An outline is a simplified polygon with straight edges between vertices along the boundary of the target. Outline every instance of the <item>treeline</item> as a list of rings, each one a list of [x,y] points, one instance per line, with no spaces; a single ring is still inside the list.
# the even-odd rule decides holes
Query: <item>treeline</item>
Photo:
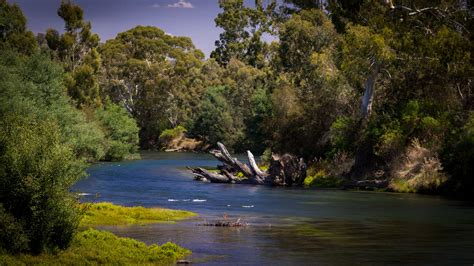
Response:
[[[223,30],[208,61],[188,38],[169,36],[158,28],[140,26],[120,34],[97,48],[101,59],[99,80],[100,94],[124,105],[137,121],[140,128],[140,141],[143,148],[160,148],[160,132],[180,126],[186,128],[188,137],[193,137],[213,145],[219,140],[238,153],[249,149],[257,153],[292,153],[305,158],[311,166],[309,175],[340,179],[332,183],[361,180],[376,181],[395,191],[443,192],[463,196],[473,195],[474,179],[470,176],[474,159],[472,97],[472,8],[466,1],[381,1],[315,1],[311,0],[255,1],[254,7],[245,6],[242,0],[218,1],[222,10],[214,22]]]
[[[256,153],[287,152],[304,157],[312,167],[310,172],[325,177],[344,177],[349,180],[377,179],[388,183],[391,190],[404,191],[448,192],[467,196],[472,194],[474,183],[470,175],[473,159],[472,68],[472,8],[467,1],[399,1],[375,0],[339,1],[289,0],[282,2],[257,0],[253,6],[245,6],[242,0],[218,1],[222,11],[215,17],[216,26],[223,29],[209,60],[194,46],[190,38],[170,36],[157,27],[139,26],[119,34],[113,39],[100,43],[89,22],[84,21],[82,8],[69,1],[62,2],[57,14],[65,21],[65,33],[51,29],[35,37],[25,29],[25,17],[4,11],[6,21],[1,39],[22,54],[41,53],[63,68],[62,82],[72,103],[89,124],[99,124],[99,130],[85,130],[94,141],[82,141],[90,146],[82,148],[89,157],[114,159],[133,148],[124,144],[136,141],[134,126],[111,118],[105,127],[97,110],[110,110],[119,117],[126,117],[120,106],[135,119],[139,129],[140,147],[147,149],[161,148],[173,131],[200,140],[212,146],[219,140],[236,152],[251,150]],[[110,140],[106,146],[97,144],[101,133]],[[2,5],[21,13],[15,5],[8,5],[4,0]]]

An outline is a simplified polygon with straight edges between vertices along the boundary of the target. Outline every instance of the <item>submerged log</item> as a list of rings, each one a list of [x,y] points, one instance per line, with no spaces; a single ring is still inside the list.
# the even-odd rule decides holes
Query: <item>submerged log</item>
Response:
[[[281,156],[277,155],[272,155],[270,166],[268,171],[263,171],[259,168],[253,155],[250,151],[247,151],[248,164],[241,162],[236,158],[231,156],[224,144],[218,142],[218,150],[210,151],[220,162],[224,163],[224,166],[219,166],[220,173],[214,173],[201,168],[193,168],[191,169],[197,180],[208,181],[215,183],[241,183],[262,185],[262,184],[282,186],[302,185],[306,175],[306,165],[301,157],[299,160],[296,156],[286,154]],[[243,178],[237,176],[243,176]]]

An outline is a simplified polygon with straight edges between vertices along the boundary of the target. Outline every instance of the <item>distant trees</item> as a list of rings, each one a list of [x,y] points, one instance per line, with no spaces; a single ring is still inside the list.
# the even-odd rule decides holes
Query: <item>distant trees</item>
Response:
[[[161,131],[167,128],[189,123],[190,115],[196,111],[200,95],[205,87],[205,77],[200,75],[204,55],[201,51],[196,49],[189,38],[168,35],[158,28],[140,26],[119,34],[115,39],[107,41],[100,49],[103,60],[104,73],[102,86],[106,94],[114,101],[124,105],[138,122],[141,129],[141,142],[143,147],[152,147],[156,144]]]

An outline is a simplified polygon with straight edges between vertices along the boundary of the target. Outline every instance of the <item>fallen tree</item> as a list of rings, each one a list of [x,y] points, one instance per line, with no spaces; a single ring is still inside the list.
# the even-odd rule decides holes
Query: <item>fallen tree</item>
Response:
[[[231,156],[227,149],[222,143],[218,142],[218,150],[212,150],[211,154],[220,161],[224,165],[218,166],[219,172],[215,173],[202,168],[190,168],[196,179],[202,181],[207,181],[215,183],[235,183],[261,185],[288,186],[301,186],[306,176],[306,165],[303,159],[289,154],[285,154],[281,156],[272,153],[272,155],[268,171],[263,171],[259,168],[253,155],[250,151],[247,151],[248,164],[241,162],[236,158]]]

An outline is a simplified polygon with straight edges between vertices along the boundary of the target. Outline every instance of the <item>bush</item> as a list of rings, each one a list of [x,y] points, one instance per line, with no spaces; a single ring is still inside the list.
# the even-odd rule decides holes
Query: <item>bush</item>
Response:
[[[106,103],[105,107],[97,110],[96,113],[97,118],[105,133],[108,145],[105,156],[105,160],[119,161],[125,158],[129,155],[137,152],[138,142],[139,141],[138,134],[139,129],[135,120],[128,114],[124,108],[116,104],[109,102]]]
[[[0,204],[0,249],[7,249],[13,252],[20,252],[28,249],[28,238],[25,233],[21,224],[10,214],[6,212],[2,204]]]
[[[180,125],[176,127],[171,129],[167,129],[161,132],[160,136],[159,137],[160,143],[164,144],[165,146],[173,140],[181,136],[188,131],[187,130],[185,127],[184,127]]]
[[[313,187],[328,188],[336,188],[341,186],[342,184],[342,178],[336,177],[332,175],[328,175],[323,169],[321,169],[317,171],[313,168],[309,168],[311,169],[308,169],[308,176],[305,178],[304,183],[305,186]]]
[[[389,188],[397,192],[437,192],[447,180],[446,176],[441,172],[442,170],[441,162],[438,158],[437,153],[421,146],[420,142],[416,138],[406,151],[403,159],[400,164],[395,167],[395,177],[389,185]]]
[[[7,114],[0,123],[0,201],[4,209],[4,221],[11,222],[19,221],[28,239],[28,250],[37,253],[46,249],[67,248],[79,223],[79,214],[77,203],[69,192],[70,188],[80,177],[84,176],[84,164],[78,160],[70,147],[62,143],[60,130],[56,123],[49,120],[37,120],[31,117]],[[24,240],[19,241],[16,249],[23,247]],[[9,245],[4,248],[12,251],[15,246]],[[6,241],[7,235],[2,235],[2,242]],[[14,225],[9,227],[20,229],[20,225]],[[9,226],[5,222],[4,226]]]
[[[458,133],[454,135],[444,149],[443,154],[443,162],[447,173],[451,177],[447,188],[458,196],[466,198],[473,198],[474,196],[474,138],[474,112],[471,112],[465,124]]]
[[[84,113],[70,105],[70,101],[65,92],[63,77],[63,71],[61,67],[53,62],[45,55],[36,54],[27,58],[21,58],[16,54],[10,51],[0,51],[0,96],[0,114],[13,113],[24,116],[34,114],[38,119],[49,120],[54,120],[58,123],[62,136],[63,143],[71,146],[77,156],[87,161],[96,161],[102,159],[105,154],[105,137],[96,122],[87,120]]]

